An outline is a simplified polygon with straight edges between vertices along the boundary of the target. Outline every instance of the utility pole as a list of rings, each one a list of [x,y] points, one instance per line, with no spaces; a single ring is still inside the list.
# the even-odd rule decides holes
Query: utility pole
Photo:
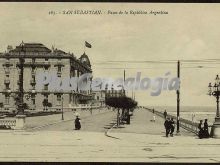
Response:
[[[125,71],[124,69],[124,74],[123,87],[123,93],[125,97]]]
[[[132,100],[133,98],[133,88],[132,90]]]
[[[124,83],[125,81],[125,69],[124,71]]]
[[[61,99],[62,99],[61,102],[62,100],[61,104],[62,102],[62,116],[61,120],[64,120],[64,113],[63,115],[64,111],[63,113],[63,95]]]
[[[179,80],[179,87],[177,91],[177,129],[176,133],[178,134],[180,131],[179,132],[179,127],[180,113],[179,115],[180,111],[180,62],[178,59],[177,66],[177,76]]]

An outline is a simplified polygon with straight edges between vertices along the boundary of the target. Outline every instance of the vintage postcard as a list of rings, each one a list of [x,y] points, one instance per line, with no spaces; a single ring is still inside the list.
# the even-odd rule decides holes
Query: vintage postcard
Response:
[[[0,83],[0,161],[45,162],[171,162],[179,163],[206,162],[220,162],[220,154],[216,151],[220,150],[220,117],[219,108],[220,82],[219,78],[220,70],[220,4],[124,3],[77,3],[67,2],[63,3],[35,2],[1,2],[0,7]]]

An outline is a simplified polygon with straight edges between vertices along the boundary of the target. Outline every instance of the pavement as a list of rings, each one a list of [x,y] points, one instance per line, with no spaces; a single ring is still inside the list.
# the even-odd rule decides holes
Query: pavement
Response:
[[[164,118],[162,118],[145,109],[139,108],[141,109],[138,109],[133,112],[133,116],[131,116],[131,124],[129,125],[125,124],[120,126],[119,128],[115,128],[111,130],[111,134],[114,133],[127,133],[146,134],[161,135],[165,135],[164,120],[165,122]],[[196,135],[180,127],[180,134],[177,136],[194,136]],[[155,122],[152,121],[154,114],[156,117],[156,118]],[[173,132],[176,132],[176,127],[175,125],[175,131]],[[174,135],[175,137],[175,134]]]
[[[220,143],[219,139],[198,139],[194,137],[186,136],[180,136],[172,138],[166,138],[160,135],[159,135],[124,133],[114,133],[120,139],[111,138],[106,136],[102,133],[98,132],[62,131],[43,131],[39,132],[16,132],[0,133],[1,142],[0,143],[1,150],[0,151],[0,161],[40,161],[47,162],[45,161],[58,162],[103,162],[216,162],[220,163],[220,156],[218,152],[220,149]]]
[[[140,109],[135,111],[133,116],[132,116],[130,125],[122,125],[123,128],[109,129],[106,136],[105,132],[95,132],[71,130],[72,131],[0,131],[0,161],[39,161],[74,162],[136,162],[205,162],[209,162],[220,163],[220,154],[216,151],[220,151],[220,139],[215,139],[211,138],[207,139],[199,139],[193,134],[183,130],[180,130],[181,134],[177,136],[166,138],[163,125],[164,119],[157,117],[155,123],[150,121],[152,118],[152,113],[146,110]],[[98,122],[97,124],[102,124]]]

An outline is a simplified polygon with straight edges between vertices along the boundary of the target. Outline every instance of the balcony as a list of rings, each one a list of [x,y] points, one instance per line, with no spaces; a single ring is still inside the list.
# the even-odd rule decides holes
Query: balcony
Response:
[[[33,86],[36,85],[36,81],[34,80],[30,80],[30,84]]]
[[[34,77],[36,76],[36,71],[31,71],[31,76]]]
[[[42,62],[46,65],[50,65],[50,62],[48,61]]]
[[[51,92],[47,90],[43,89],[41,92],[41,94],[45,95],[49,95]]]
[[[56,64],[54,64],[54,67],[59,66],[64,67],[65,66],[62,61],[58,60]]]
[[[9,62],[11,61],[6,61],[3,65],[3,67],[9,67],[14,65]]]
[[[49,91],[48,90],[48,85],[45,85],[43,90],[42,88],[42,93],[45,94],[49,94],[51,92]]]
[[[5,94],[3,95],[9,96],[10,95],[12,91],[11,92],[10,88],[6,88],[1,91],[1,93]]]
[[[46,61],[47,62],[34,62],[34,63],[32,62],[28,62],[24,63],[24,67],[50,67],[51,66],[50,62]],[[20,65],[18,62],[17,64],[18,68]]]
[[[62,72],[60,71],[58,71],[57,74],[58,77],[61,77]]]
[[[5,79],[7,80],[4,80],[4,84],[10,84],[10,80],[9,79]]]
[[[6,71],[5,69],[5,74],[8,75],[10,74],[10,70],[8,68]]]
[[[37,92],[35,88],[33,86],[30,90],[29,88],[29,93],[34,94],[38,93]]]

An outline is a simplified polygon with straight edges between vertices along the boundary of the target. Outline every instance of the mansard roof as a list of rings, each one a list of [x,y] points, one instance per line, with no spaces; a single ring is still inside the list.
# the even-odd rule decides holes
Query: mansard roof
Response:
[[[13,53],[15,52],[19,52],[23,51],[28,52],[35,52],[46,53],[50,53],[51,51],[51,50],[47,48],[47,47],[40,43],[23,43],[18,46],[16,46],[16,48],[12,50],[9,51]]]

